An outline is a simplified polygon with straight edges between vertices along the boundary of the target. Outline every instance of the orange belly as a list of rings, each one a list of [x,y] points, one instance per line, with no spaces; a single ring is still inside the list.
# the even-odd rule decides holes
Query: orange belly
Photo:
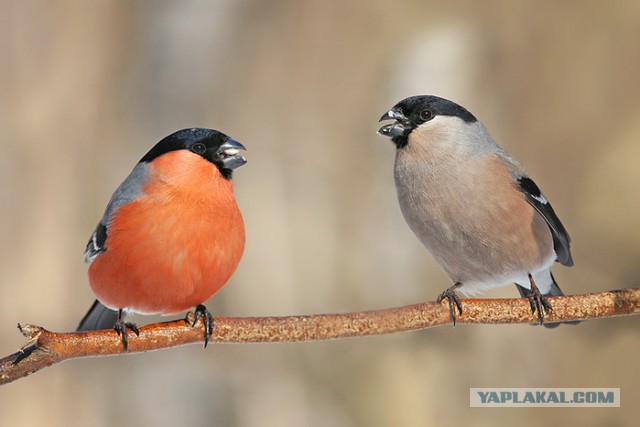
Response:
[[[89,282],[96,296],[106,306],[115,309],[126,309],[145,314],[174,314],[189,310],[213,296],[230,278],[240,261],[244,248],[245,237],[242,217],[233,197],[232,182],[215,182],[217,187],[213,189],[205,179],[201,184],[206,191],[184,194],[161,183],[153,187],[145,187],[145,193],[153,196],[143,196],[137,200],[121,207],[109,225],[108,237],[105,243],[106,251],[100,254],[89,267]]]

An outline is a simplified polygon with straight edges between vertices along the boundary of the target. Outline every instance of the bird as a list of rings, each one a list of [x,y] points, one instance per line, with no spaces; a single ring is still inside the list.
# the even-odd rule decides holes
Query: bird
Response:
[[[453,284],[438,296],[438,303],[447,300],[454,328],[456,323],[456,310],[462,315],[463,306],[456,291],[473,296],[489,289],[515,283],[521,296],[528,299],[533,315],[537,310],[539,323],[554,328],[558,323],[545,323],[545,313],[553,310],[547,297],[564,295],[550,271],[556,261],[568,267],[573,265],[569,235],[546,197],[518,161],[495,142],[484,125],[467,109],[450,100],[431,95],[418,95],[403,99],[381,116],[380,121],[394,120],[378,129],[378,134],[391,139],[395,147],[394,179],[401,211],[410,228],[446,274]]]
[[[239,264],[245,245],[245,231],[243,219],[234,196],[233,171],[247,162],[238,152],[247,149],[239,142],[214,129],[191,128],[177,131],[162,139],[146,153],[112,195],[103,215],[88,242],[84,254],[88,269],[89,283],[97,299],[76,329],[81,331],[113,328],[121,337],[124,349],[128,350],[128,329],[139,335],[137,324],[123,321],[127,313],[174,315],[195,308],[192,327],[202,318],[205,325],[204,340],[205,349],[213,330],[213,317],[203,304],[227,283]]]

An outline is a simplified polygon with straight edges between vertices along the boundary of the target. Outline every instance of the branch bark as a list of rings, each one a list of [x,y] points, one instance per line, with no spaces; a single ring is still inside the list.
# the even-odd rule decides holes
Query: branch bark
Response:
[[[211,343],[241,343],[313,341],[382,334],[423,329],[451,323],[447,303],[426,302],[397,308],[341,314],[328,314],[300,316],[235,318],[231,317],[218,317],[214,319],[215,329],[211,338]],[[65,360],[86,357],[122,354],[123,349],[120,337],[112,330],[65,333],[51,332],[39,326],[18,324],[19,329],[29,340],[21,350],[0,360],[0,385],[8,383]],[[632,315],[640,313],[640,287],[606,292],[549,298],[554,310],[545,316],[548,323]],[[463,313],[456,319],[459,324],[516,324],[537,323],[537,317],[532,314],[528,299],[463,299]],[[140,337],[129,333],[129,353],[138,353],[195,343],[203,343],[203,331],[202,321],[192,328],[184,319],[140,327]],[[187,320],[192,319],[193,313],[188,313]]]

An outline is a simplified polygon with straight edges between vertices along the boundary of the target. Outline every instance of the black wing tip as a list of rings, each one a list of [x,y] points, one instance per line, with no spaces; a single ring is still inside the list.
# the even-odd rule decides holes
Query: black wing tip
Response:
[[[98,255],[106,250],[105,244],[107,236],[107,227],[101,221],[96,228],[94,232],[91,236],[86,246],[84,254],[85,258],[85,262],[89,263]]]
[[[553,208],[534,181],[530,178],[525,176],[516,176],[518,184],[519,190],[524,194],[526,199],[529,203],[543,218],[548,225],[552,235],[556,256],[556,260],[567,267],[573,266],[573,260],[570,251],[570,246],[571,238]]]

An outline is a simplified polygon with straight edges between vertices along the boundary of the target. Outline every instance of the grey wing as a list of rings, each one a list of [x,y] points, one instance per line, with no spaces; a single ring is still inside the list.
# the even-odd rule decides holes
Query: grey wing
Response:
[[[110,220],[118,208],[134,200],[143,194],[142,187],[147,180],[148,174],[148,167],[146,163],[138,163],[134,168],[130,174],[116,190],[110,200],[103,216],[90,238],[84,253],[85,262],[90,263],[101,253],[107,250],[105,243],[107,238]]]
[[[106,225],[100,222],[91,236],[85,250],[84,254],[85,262],[90,264],[98,255],[106,250],[105,243],[107,236],[107,229]]]
[[[529,204],[542,216],[549,226],[551,231],[554,245],[554,249],[557,256],[557,261],[566,266],[572,266],[573,262],[570,250],[570,236],[564,227],[548,201],[533,180],[528,177],[517,175],[516,177],[519,189],[524,195]]]

